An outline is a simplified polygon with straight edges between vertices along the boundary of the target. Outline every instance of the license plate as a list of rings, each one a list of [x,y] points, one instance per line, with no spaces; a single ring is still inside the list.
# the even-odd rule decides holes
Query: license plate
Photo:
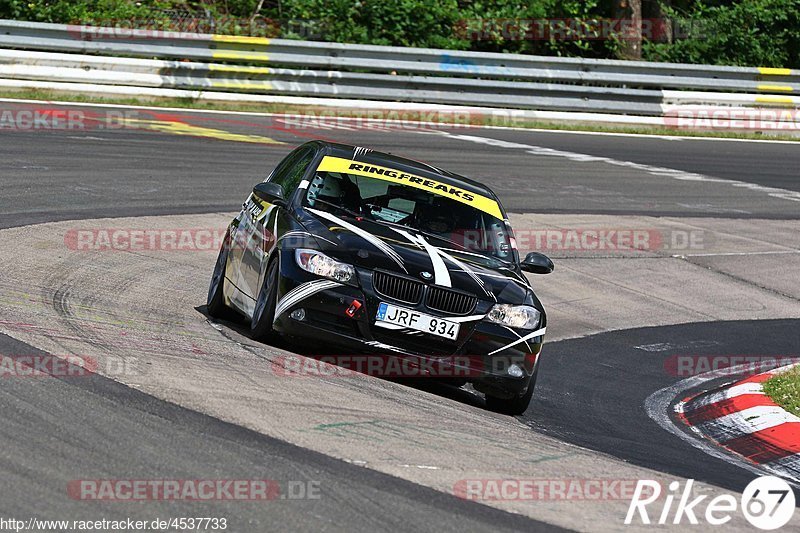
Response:
[[[390,329],[397,329],[398,326],[454,340],[457,338],[460,327],[459,323],[436,317],[408,309],[385,303],[379,305],[375,326],[384,327]]]

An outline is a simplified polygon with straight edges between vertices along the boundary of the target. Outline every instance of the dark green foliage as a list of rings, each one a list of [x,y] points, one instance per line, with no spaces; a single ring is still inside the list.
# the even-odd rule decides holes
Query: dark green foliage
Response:
[[[690,10],[672,12],[689,31],[687,38],[677,40],[670,44],[645,43],[644,56],[648,60],[729,65],[785,67],[800,68],[800,0],[744,0],[739,2],[721,4],[717,2],[696,2]]]
[[[616,17],[613,8],[617,0],[265,0],[257,17],[250,23],[259,0],[0,0],[0,18],[47,22],[134,25],[141,27],[144,20],[149,27],[187,30],[186,19],[201,20],[196,29],[225,33],[307,38],[337,42],[588,57],[615,58],[619,43],[613,39],[535,39],[509,31],[503,22],[550,19],[583,20]],[[674,19],[677,38],[670,42],[645,42],[642,47],[644,60],[734,65],[800,67],[800,0],[642,0],[645,18],[657,13]]]

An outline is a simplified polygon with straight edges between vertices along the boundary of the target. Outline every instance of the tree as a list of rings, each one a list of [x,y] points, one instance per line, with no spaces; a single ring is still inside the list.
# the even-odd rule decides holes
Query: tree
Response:
[[[615,17],[620,20],[621,32],[618,53],[619,57],[623,59],[641,59],[642,51],[642,5],[641,0],[615,0]]]

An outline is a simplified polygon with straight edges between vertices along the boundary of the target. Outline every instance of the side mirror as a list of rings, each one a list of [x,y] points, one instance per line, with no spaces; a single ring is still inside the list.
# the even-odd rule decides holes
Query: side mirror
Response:
[[[538,252],[530,252],[521,263],[521,269],[524,271],[536,274],[548,274],[554,271],[554,264],[552,260],[545,255]]]
[[[260,199],[279,206],[284,207],[286,206],[286,201],[284,195],[283,189],[279,184],[267,182],[263,182],[256,185],[253,190],[253,194]]]

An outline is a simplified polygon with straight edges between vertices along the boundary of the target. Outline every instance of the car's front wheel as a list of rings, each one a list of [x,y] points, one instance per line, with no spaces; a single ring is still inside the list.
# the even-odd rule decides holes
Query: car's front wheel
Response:
[[[530,382],[526,391],[520,395],[516,395],[511,398],[502,398],[486,395],[486,404],[487,408],[493,411],[508,415],[514,416],[523,414],[528,408],[532,398],[536,382],[538,371],[538,367],[531,377]]]
[[[224,292],[225,274],[229,250],[227,234],[219,253],[212,276],[207,297],[207,311],[209,315],[215,318],[220,318],[224,317],[228,314],[229,310],[225,304],[224,297]]]
[[[251,334],[254,339],[261,340],[269,340],[275,337],[275,333],[273,327],[277,295],[277,287],[279,279],[279,262],[277,256],[269,264],[262,285],[261,285],[251,321]]]

